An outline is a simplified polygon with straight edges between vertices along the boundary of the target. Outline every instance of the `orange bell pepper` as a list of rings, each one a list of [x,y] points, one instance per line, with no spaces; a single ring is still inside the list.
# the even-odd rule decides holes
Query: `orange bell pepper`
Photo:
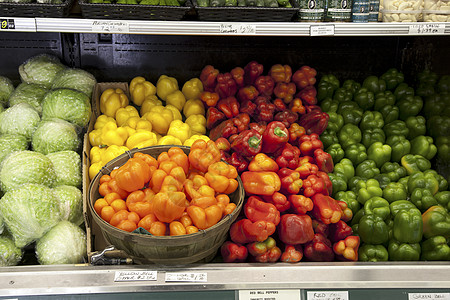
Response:
[[[128,195],[129,193],[125,190],[119,187],[115,178],[113,178],[109,175],[104,174],[100,179],[99,184],[99,191],[100,195],[104,197],[108,194],[113,193],[113,192],[119,194],[121,199],[125,199]]]
[[[149,165],[151,173],[152,173],[158,168],[159,164],[157,160],[152,156],[148,154],[145,154],[141,152],[136,152],[133,156],[133,158],[139,158],[146,162],[147,164],[148,165]]]
[[[150,186],[155,193],[161,192],[160,191],[164,180],[166,176],[168,176],[172,170],[178,166],[175,162],[171,161],[164,161],[159,164],[159,168],[153,172],[152,177],[150,181]]]
[[[236,207],[237,207],[235,203],[230,203],[230,199],[228,195],[224,194],[220,194],[216,196],[217,204],[222,209],[223,215],[227,215],[232,213]]]
[[[217,203],[217,201],[215,197],[213,196],[206,196],[202,197],[199,197],[195,198],[190,201],[190,205],[198,206],[202,208],[206,208],[212,205],[216,205]]]
[[[261,171],[256,172],[248,171],[242,173],[241,177],[245,191],[249,194],[262,195],[269,196],[280,190],[281,186],[281,181],[277,173],[273,172]]]
[[[200,230],[196,227],[192,225],[191,226],[187,226],[186,229],[186,233],[189,234],[195,233],[199,231]]]
[[[188,157],[182,149],[178,147],[171,147],[167,152],[163,152],[158,156],[157,161],[160,163],[164,161],[171,161],[175,162],[178,166],[182,167],[186,175],[187,173],[188,175],[189,167],[189,161]]]
[[[212,164],[208,167],[208,172],[204,175],[209,184],[216,192],[221,193],[230,194],[234,192],[238,187],[238,183],[236,179],[238,175],[237,171],[235,167],[224,162],[220,161]]]
[[[186,208],[186,195],[182,192],[160,192],[155,195],[153,199],[153,210],[155,214],[159,221],[169,223],[181,217]]]
[[[186,229],[181,222],[177,221],[172,221],[169,225],[169,231],[170,236],[175,236],[188,234],[186,232]]]
[[[152,200],[155,194],[150,188],[147,188],[143,190],[138,190],[133,192],[129,194],[126,200],[126,206],[130,212],[135,212],[142,218],[149,214],[153,212],[153,207]]]
[[[152,174],[151,173],[150,167],[145,161],[140,158],[133,158],[128,159],[126,163],[119,168],[115,176],[115,180],[116,180],[119,187],[129,192],[132,192],[143,188],[150,179]]]
[[[143,228],[153,235],[158,236],[165,236],[166,234],[167,227],[165,223],[158,221],[157,217],[152,213],[150,213],[144,217],[139,221],[138,226]]]
[[[164,179],[161,186],[161,192],[174,191],[181,191],[183,190],[183,186],[186,179],[186,175],[181,167],[174,167],[170,172]]]
[[[125,201],[122,200],[119,194],[113,192],[108,194],[107,194],[102,198],[97,199],[94,205],[94,209],[101,218],[108,222],[109,222],[114,214],[119,211],[127,208]]]
[[[222,209],[217,205],[212,205],[206,208],[202,208],[198,206],[191,205],[186,208],[187,212],[191,218],[195,226],[199,229],[206,229],[214,225],[221,220],[222,216]]]
[[[123,230],[130,232],[135,230],[136,228],[137,230],[137,224],[139,223],[140,219],[137,213],[133,212],[130,212],[126,210],[120,210],[113,215],[110,221],[111,225]]]
[[[190,152],[188,156],[191,167],[198,170],[202,172],[207,172],[209,165],[210,165],[221,160],[221,155],[220,151],[214,141],[211,140],[207,142],[203,140],[199,139],[194,142],[191,147]]]
[[[186,195],[189,200],[205,196],[210,196],[214,197],[215,193],[214,189],[208,185],[208,182],[205,177],[197,174],[196,174],[190,178],[186,179],[184,183],[184,190],[186,194]]]
[[[184,227],[187,227],[193,225],[192,219],[190,217],[186,211],[185,211],[179,219],[178,221],[182,223]]]
[[[279,167],[275,160],[274,160],[265,154],[263,153],[258,153],[258,154],[254,156],[252,160],[250,162],[248,168],[249,171],[268,171],[277,172],[279,169]]]

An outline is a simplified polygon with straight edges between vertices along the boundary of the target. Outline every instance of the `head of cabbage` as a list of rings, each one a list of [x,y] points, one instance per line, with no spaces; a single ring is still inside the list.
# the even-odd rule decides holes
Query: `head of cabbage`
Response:
[[[12,82],[9,78],[2,76],[0,76],[0,105],[5,106],[8,102],[8,100],[11,94],[14,90],[14,86]]]
[[[89,97],[91,97],[94,87],[97,82],[94,76],[90,73],[82,69],[74,68],[66,68],[58,73],[52,83],[52,89],[64,88],[68,88],[83,92]]]
[[[53,188],[53,190],[59,202],[61,215],[62,220],[66,220],[71,222],[78,226],[79,226],[84,222],[83,215],[83,201],[82,194],[81,190],[73,186],[65,185],[60,185]]]
[[[22,82],[30,83],[34,83],[42,85],[48,88],[51,88],[52,81],[53,81],[57,73],[66,68],[60,61],[56,56],[47,54],[41,54],[32,57],[19,66],[19,72]]]
[[[80,155],[77,152],[70,150],[48,153],[47,157],[52,161],[54,170],[55,170],[57,179],[56,178],[55,186],[62,185],[68,185],[80,188],[82,182],[81,159]]]
[[[20,83],[9,97],[9,106],[13,106],[19,103],[26,103],[30,105],[41,115],[42,113],[42,102],[46,93],[49,92],[47,88],[41,85],[32,83]]]
[[[17,247],[12,239],[8,236],[0,236],[0,267],[10,266],[14,266],[16,265],[20,262],[22,258],[22,253],[23,255],[21,248]]]
[[[45,154],[68,150],[77,151],[82,143],[77,131],[77,127],[65,120],[54,118],[55,119],[42,120],[38,125],[32,137],[31,144],[33,150]]]
[[[25,137],[25,136],[21,135],[7,134],[0,134],[0,164],[6,156],[11,153],[18,151],[27,150],[29,146],[29,143]]]
[[[26,103],[20,103],[10,107],[1,113],[0,114],[0,133],[5,134],[20,134],[24,136],[29,140],[34,132],[40,120],[39,113],[30,105]]]

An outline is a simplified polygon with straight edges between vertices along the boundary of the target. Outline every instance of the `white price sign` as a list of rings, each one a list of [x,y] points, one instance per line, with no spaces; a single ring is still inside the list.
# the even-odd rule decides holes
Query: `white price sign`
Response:
[[[335,33],[335,29],[334,25],[311,25],[310,28],[310,36],[333,36]]]
[[[117,33],[129,33],[129,23],[124,21],[102,20],[96,20],[91,23],[93,24],[92,25],[91,30],[94,32],[98,32]]]
[[[168,282],[207,282],[207,273],[166,273],[165,277],[165,281]]]
[[[116,271],[115,274],[114,281],[118,282],[127,281],[156,281],[157,279],[157,271]]]
[[[289,290],[239,290],[239,300],[300,300],[300,291],[295,289]]]
[[[445,24],[443,24],[439,23],[435,24],[431,22],[429,23],[418,24],[410,25],[409,28],[409,34],[429,35],[438,34],[443,34],[445,31]]]
[[[307,294],[307,300],[347,300],[349,299],[348,292],[349,291],[308,291]]]
[[[256,34],[256,25],[249,24],[243,23],[221,23],[220,25],[219,32],[222,34],[228,34],[245,35],[249,35]]]
[[[450,293],[409,293],[408,296],[408,300],[425,300],[423,299],[430,300],[438,300],[436,299],[443,300],[450,300]]]

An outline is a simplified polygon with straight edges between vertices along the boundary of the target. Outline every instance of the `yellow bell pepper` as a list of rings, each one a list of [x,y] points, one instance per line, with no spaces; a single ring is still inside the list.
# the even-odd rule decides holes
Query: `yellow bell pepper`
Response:
[[[175,120],[170,123],[170,125],[167,134],[178,138],[181,142],[182,144],[186,140],[191,136],[191,130],[189,125],[180,120]]]
[[[122,127],[117,127],[116,123],[110,122],[109,122],[105,124],[101,130],[102,132],[102,145],[113,146],[111,145],[123,146],[125,143],[127,139],[129,134],[126,128]]]
[[[159,141],[159,140],[162,136],[162,135],[154,131],[151,132],[155,133],[156,136],[158,141]]]
[[[98,146],[95,146],[91,148],[90,153],[90,164],[102,162],[103,155],[106,150],[106,148],[102,148]]]
[[[125,95],[123,90],[119,88],[115,89],[112,88],[105,90],[102,94],[100,98],[100,112],[110,117],[114,117],[117,110],[122,107],[126,107],[129,103],[128,97]]]
[[[124,146],[119,146],[113,145],[106,148],[95,147],[91,148],[90,153],[90,160],[91,164],[88,171],[91,181],[95,176],[101,169],[106,163],[129,150],[129,149]]]
[[[200,97],[201,92],[203,92],[203,85],[200,79],[198,78],[193,78],[183,84],[182,91],[186,99],[199,99]]]
[[[162,101],[158,99],[156,95],[151,95],[147,97],[146,97],[141,106],[140,111],[140,116],[142,116],[149,112],[152,107],[157,106],[162,106]]]
[[[174,120],[182,120],[182,115],[181,113],[175,106],[171,105],[167,105],[165,106],[168,110],[169,108],[172,112],[174,117]]]
[[[137,148],[141,148],[146,147],[153,146],[157,144],[157,138],[156,134],[150,131],[146,130],[137,130],[135,133],[129,136],[126,142],[126,147],[130,149]]]
[[[162,135],[166,134],[169,128],[170,124],[174,119],[174,116],[172,110],[163,106],[154,106],[150,111],[145,114],[142,118],[151,122],[153,130]]]
[[[180,111],[182,110],[186,102],[186,99],[184,95],[180,90],[177,90],[171,93],[172,94],[167,95],[166,102],[167,105],[172,105],[178,109]]]
[[[187,118],[192,115],[198,114],[205,115],[205,109],[203,103],[200,99],[191,99],[187,101],[183,109],[183,112],[186,118]]]
[[[151,82],[147,81],[144,77],[140,76],[137,76],[131,80],[129,87],[132,101],[135,105],[141,106],[147,96],[154,95],[156,94],[156,88]]]
[[[97,118],[94,125],[94,129],[100,129],[108,122],[115,122],[115,119],[106,115],[103,114],[98,117]]]
[[[136,132],[136,129],[133,128],[129,126],[122,126],[122,128],[126,129],[128,136],[128,137],[132,135]]]
[[[101,128],[99,129],[95,129],[90,132],[89,132],[88,136],[91,147],[98,146],[102,145],[102,132]]]
[[[129,118],[132,117],[139,117],[139,113],[135,107],[130,105],[127,106],[123,108],[119,108],[116,112],[115,117],[117,125],[120,126],[124,125]]]
[[[141,129],[145,130],[152,131],[152,126],[151,122],[140,117],[136,116],[132,117],[130,117],[123,126],[127,126],[136,130],[140,130]]]
[[[173,77],[170,77],[165,75],[161,75],[158,80],[156,85],[156,89],[158,97],[164,101],[166,101],[168,95],[178,90],[179,90],[178,84],[177,80]]]
[[[192,145],[196,140],[201,139],[205,141],[206,142],[207,142],[211,139],[208,136],[204,135],[193,135],[183,143],[183,146],[192,146]]]
[[[157,145],[182,145],[181,141],[176,137],[170,135],[166,135],[166,136],[161,137],[158,141]]]
[[[191,115],[186,119],[185,123],[187,123],[190,127],[193,135],[204,135],[206,132],[206,119],[204,115],[196,114],[195,115]]]

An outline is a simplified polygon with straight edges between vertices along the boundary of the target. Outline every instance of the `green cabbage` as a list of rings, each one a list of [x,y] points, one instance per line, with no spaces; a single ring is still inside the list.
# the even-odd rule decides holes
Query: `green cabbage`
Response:
[[[21,261],[22,257],[22,250],[18,247],[17,247],[12,239],[6,236],[0,236],[0,267],[10,266],[14,266],[16,265]]]
[[[0,105],[5,107],[11,94],[14,90],[14,86],[12,82],[9,78],[2,76],[0,76]]]
[[[0,200],[0,212],[4,218],[6,225],[14,240],[17,247],[22,248],[31,243],[41,238],[44,234],[61,221],[61,215],[59,205],[59,201],[54,193],[52,189],[40,184],[25,184],[17,188],[7,192]]]
[[[10,107],[0,114],[0,133],[19,134],[24,135],[29,141],[34,132],[40,120],[39,114],[33,107],[26,103],[20,103]]]
[[[43,120],[39,123],[32,137],[31,145],[33,150],[45,154],[68,150],[77,151],[81,144],[81,140],[78,135],[76,127],[67,121],[55,118],[56,119]]]
[[[52,161],[54,170],[55,170],[57,178],[55,186],[62,185],[69,185],[80,188],[82,180],[81,163],[81,156],[76,152],[70,150],[48,153],[47,157]]]
[[[61,221],[36,242],[36,256],[39,263],[43,265],[60,264],[73,264],[82,263],[87,255],[86,234],[81,228],[68,221]]]
[[[9,105],[12,106],[19,103],[27,103],[31,105],[39,114],[42,114],[42,102],[46,93],[48,92],[48,89],[43,86],[37,84],[31,83],[20,83],[16,88],[9,98]]]
[[[29,145],[27,140],[24,136],[20,135],[6,134],[1,134],[0,137],[0,162],[9,154],[13,152],[18,151],[27,150]]]
[[[63,88],[69,88],[77,90],[82,92],[91,97],[94,87],[97,82],[94,76],[90,73],[84,70],[75,68],[68,68],[59,72],[55,78],[52,84],[52,89]]]
[[[13,152],[4,159],[0,167],[0,186],[3,192],[7,192],[17,188],[26,183],[42,184],[47,186],[52,187],[56,181],[56,173],[53,167],[53,165],[50,159],[41,153],[27,150],[21,151]]]
[[[73,186],[65,185],[60,185],[53,189],[59,201],[62,220],[67,220],[73,223],[78,226],[84,222],[83,215],[83,201],[82,194],[81,190]]]
[[[66,68],[60,61],[56,56],[46,54],[43,54],[32,57],[25,62],[19,66],[19,72],[22,82],[39,84],[44,86],[50,88],[53,80],[58,72]]]

